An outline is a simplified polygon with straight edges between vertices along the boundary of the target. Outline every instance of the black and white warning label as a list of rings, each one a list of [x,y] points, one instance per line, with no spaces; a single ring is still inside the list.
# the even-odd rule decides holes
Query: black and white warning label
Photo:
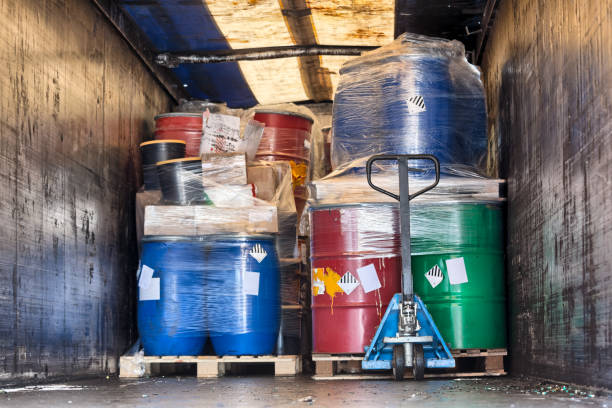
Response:
[[[425,102],[422,96],[416,95],[418,96],[413,96],[407,99],[407,108],[409,113],[412,114],[416,113],[425,112],[426,111],[426,107]]]
[[[426,278],[429,282],[433,289],[434,288],[440,284],[444,278],[442,270],[440,269],[438,265],[435,265],[428,271],[424,274]]]

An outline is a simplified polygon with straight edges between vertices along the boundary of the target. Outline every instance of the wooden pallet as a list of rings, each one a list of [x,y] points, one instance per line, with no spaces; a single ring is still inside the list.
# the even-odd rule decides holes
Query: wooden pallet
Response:
[[[507,354],[507,349],[458,349],[451,352],[458,366],[454,369],[427,370],[424,378],[448,378],[494,376],[502,376],[507,374],[504,369],[503,359]],[[312,359],[315,364],[315,374],[312,378],[317,380],[364,379],[387,379],[392,378],[388,371],[365,371],[361,369],[361,364],[364,354],[345,354],[341,355],[327,354],[313,354]],[[406,370],[405,378],[412,378],[411,370]]]
[[[120,378],[137,378],[145,376],[154,376],[158,374],[160,364],[169,365],[195,364],[197,368],[197,372],[196,376],[199,378],[214,378],[224,376],[228,370],[228,365],[241,364],[266,363],[273,363],[275,376],[295,376],[301,372],[301,356],[295,355],[285,355],[277,356],[267,355],[265,356],[154,356],[145,356],[140,358],[133,356],[122,356],[120,359]]]

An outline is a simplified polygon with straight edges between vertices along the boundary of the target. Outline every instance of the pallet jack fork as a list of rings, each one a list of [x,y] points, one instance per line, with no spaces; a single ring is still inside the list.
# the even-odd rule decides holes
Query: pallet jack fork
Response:
[[[365,347],[365,355],[361,365],[364,370],[392,369],[395,380],[403,380],[406,367],[412,368],[413,375],[416,380],[423,380],[425,368],[455,368],[455,361],[448,347],[444,341],[425,305],[414,292],[411,265],[410,232],[410,200],[432,189],[438,184],[440,177],[440,167],[438,159],[432,155],[377,155],[370,157],[366,165],[367,182],[373,189],[399,201],[402,266],[402,292],[394,295],[369,346]],[[372,184],[372,164],[377,161],[397,161],[399,169],[399,196]],[[427,160],[433,162],[436,174],[435,182],[413,194],[409,194],[409,172],[421,170],[409,168],[408,162],[412,160]]]

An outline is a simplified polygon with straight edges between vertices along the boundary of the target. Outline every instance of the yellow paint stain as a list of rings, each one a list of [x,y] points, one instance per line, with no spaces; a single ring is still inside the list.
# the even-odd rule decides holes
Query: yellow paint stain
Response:
[[[333,315],[333,302],[334,298],[337,293],[344,293],[338,283],[341,278],[331,267],[327,267],[325,268],[315,268],[313,271],[313,281],[320,281],[324,283],[325,288],[325,292],[330,296],[331,300],[331,312]],[[320,287],[316,287],[317,294],[321,294],[319,291]],[[313,285],[313,294],[315,289]]]

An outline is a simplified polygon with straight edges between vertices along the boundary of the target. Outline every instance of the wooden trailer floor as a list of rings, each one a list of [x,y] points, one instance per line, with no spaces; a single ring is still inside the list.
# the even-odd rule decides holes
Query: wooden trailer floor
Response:
[[[314,381],[308,377],[286,378],[267,376],[247,376],[201,380],[191,377],[168,377],[133,380],[119,380],[114,378],[99,380],[90,380],[32,387],[0,387],[0,407],[107,407],[111,406],[124,407],[144,406],[149,407],[269,407],[284,406],[307,407],[337,407],[341,406],[362,407],[382,406],[397,407],[488,407],[612,407],[612,398],[608,395],[587,390],[565,389],[560,385],[507,378],[468,379],[456,380],[429,380],[422,382],[365,381],[361,380]]]

